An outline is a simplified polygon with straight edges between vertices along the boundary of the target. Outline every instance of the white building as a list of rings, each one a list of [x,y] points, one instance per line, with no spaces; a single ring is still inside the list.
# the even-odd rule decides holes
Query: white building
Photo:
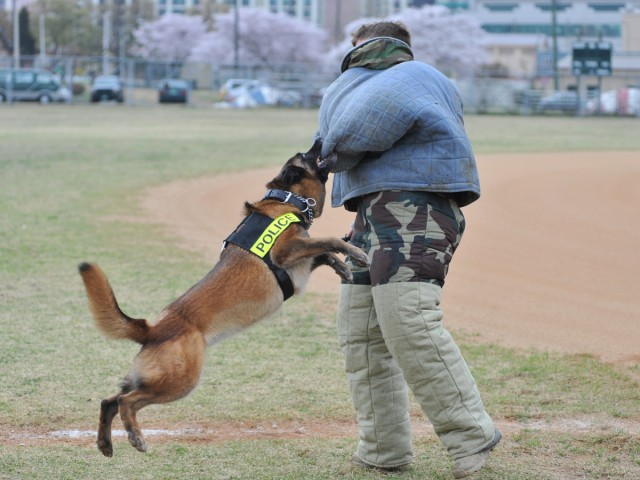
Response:
[[[498,34],[541,34],[551,38],[553,30],[553,12],[555,7],[557,46],[562,51],[570,51],[572,43],[579,40],[596,40],[600,39],[611,42],[616,50],[621,48],[622,17],[631,4],[625,0],[469,0],[466,10],[481,22],[484,29],[488,32]],[[640,1],[636,1],[640,7]]]

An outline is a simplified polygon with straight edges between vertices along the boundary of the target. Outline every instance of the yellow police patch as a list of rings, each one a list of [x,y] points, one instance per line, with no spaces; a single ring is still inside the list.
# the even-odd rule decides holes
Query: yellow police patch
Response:
[[[287,213],[280,216],[273,221],[260,235],[257,240],[250,249],[251,252],[262,258],[269,252],[279,235],[292,223],[301,221],[297,216],[292,213]]]

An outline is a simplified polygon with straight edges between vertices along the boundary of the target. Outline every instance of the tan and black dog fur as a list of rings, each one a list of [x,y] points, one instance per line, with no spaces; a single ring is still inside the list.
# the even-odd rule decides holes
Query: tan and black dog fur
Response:
[[[275,312],[283,302],[283,293],[272,272],[261,258],[231,243],[222,253],[219,261],[205,277],[162,311],[156,322],[152,324],[143,319],[132,319],[121,311],[106,276],[96,264],[83,263],[79,267],[89,301],[89,306],[98,327],[106,337],[118,339],[130,339],[143,345],[118,393],[102,401],[97,440],[98,449],[106,456],[113,456],[111,433],[113,419],[119,412],[131,444],[140,451],[146,451],[146,443],[136,419],[136,412],[147,405],[170,402],[184,397],[195,388],[200,379],[207,345],[246,327]],[[270,252],[273,263],[287,271],[297,293],[303,289],[312,270],[321,264],[330,265],[346,282],[352,279],[350,269],[334,254],[341,253],[350,256],[355,263],[367,265],[367,257],[362,251],[337,238],[310,238],[304,227],[295,222],[278,237]],[[328,168],[317,165],[320,146],[317,142],[308,153],[294,155],[266,188],[285,190],[317,202],[313,209],[314,216],[319,218],[324,202]],[[255,211],[273,218],[289,212],[300,213],[291,204],[272,199],[264,199],[253,204],[245,203],[245,215]]]

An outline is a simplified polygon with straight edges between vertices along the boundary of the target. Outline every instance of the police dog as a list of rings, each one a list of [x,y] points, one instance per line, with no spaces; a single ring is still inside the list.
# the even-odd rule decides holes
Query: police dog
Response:
[[[131,318],[121,311],[106,276],[96,264],[83,263],[78,267],[87,292],[90,309],[99,330],[108,338],[132,340],[142,345],[118,393],[102,401],[97,439],[98,448],[107,457],[113,456],[111,433],[113,419],[119,413],[132,446],[143,453],[148,448],[136,418],[136,412],[147,405],[171,402],[184,397],[196,387],[201,375],[207,345],[249,326],[275,312],[290,294],[302,291],[312,270],[321,265],[328,265],[347,282],[353,281],[348,267],[335,253],[347,255],[358,265],[368,265],[367,257],[362,251],[338,238],[310,238],[306,229],[314,218],[321,215],[325,197],[325,185],[330,170],[319,159],[321,144],[317,141],[308,153],[299,153],[287,161],[277,176],[267,186],[271,194],[254,203],[245,203],[245,217],[256,214],[272,222],[253,244],[258,253],[229,241],[218,262],[206,276],[162,311],[156,322]],[[291,291],[287,293],[280,280],[283,273],[288,277]],[[267,249],[266,245],[270,247],[264,258],[259,255]],[[236,232],[247,227],[241,223]],[[292,197],[282,198],[282,192]]]

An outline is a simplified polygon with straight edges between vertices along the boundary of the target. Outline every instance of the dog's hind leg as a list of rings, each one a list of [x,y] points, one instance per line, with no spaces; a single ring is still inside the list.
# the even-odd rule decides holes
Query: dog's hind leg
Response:
[[[106,399],[102,400],[101,405],[97,442],[98,449],[107,457],[113,457],[113,449],[111,437],[112,426],[112,422],[118,411],[118,398],[122,395],[119,393]]]
[[[146,452],[147,448],[145,440],[136,418],[137,411],[145,406],[154,403],[155,395],[138,390],[135,390],[118,398],[119,408],[119,412],[124,426],[127,433],[130,444],[140,452]]]

